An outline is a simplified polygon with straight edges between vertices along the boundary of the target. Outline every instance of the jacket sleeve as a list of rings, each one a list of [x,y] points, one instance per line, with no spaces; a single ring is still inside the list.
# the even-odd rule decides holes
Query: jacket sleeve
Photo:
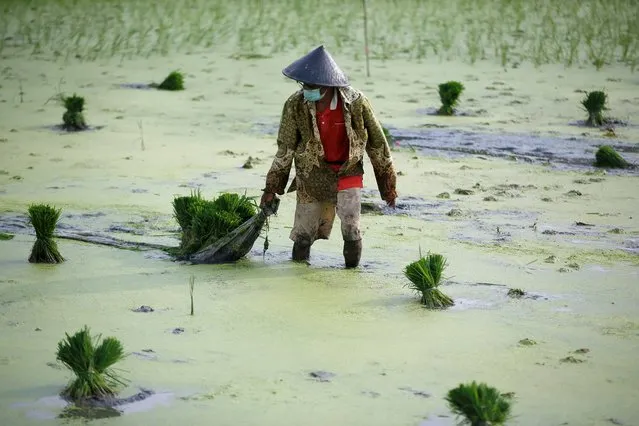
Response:
[[[299,137],[294,111],[294,98],[289,98],[285,103],[281,117],[277,140],[277,151],[274,159],[266,177],[266,184],[263,191],[283,195],[288,181],[296,147]]]
[[[368,135],[368,139],[366,147],[366,151],[371,161],[380,195],[383,200],[389,200],[397,198],[396,185],[396,172],[394,167],[389,145],[380,122],[377,120],[369,100],[364,96],[362,110],[364,122]]]

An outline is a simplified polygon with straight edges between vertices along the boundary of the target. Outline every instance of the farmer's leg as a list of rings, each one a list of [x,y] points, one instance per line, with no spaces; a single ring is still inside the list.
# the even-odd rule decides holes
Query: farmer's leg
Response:
[[[293,260],[308,260],[310,253],[310,248],[316,239],[327,239],[330,234],[333,222],[334,212],[334,206],[332,207],[326,203],[301,203],[297,202],[293,228],[291,231],[290,238],[294,243],[292,256]],[[333,212],[331,216],[331,209]]]
[[[361,197],[361,188],[350,188],[338,192],[337,203],[337,214],[341,222],[341,229],[344,242],[343,252],[346,268],[352,268],[357,267],[361,258],[362,246],[360,227]]]

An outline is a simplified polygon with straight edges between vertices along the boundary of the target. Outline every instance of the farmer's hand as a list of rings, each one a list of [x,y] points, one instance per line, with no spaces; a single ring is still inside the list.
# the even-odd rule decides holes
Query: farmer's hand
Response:
[[[264,193],[261,198],[260,207],[261,208],[263,208],[270,203],[274,199],[275,195],[274,193],[268,192],[264,192]]]

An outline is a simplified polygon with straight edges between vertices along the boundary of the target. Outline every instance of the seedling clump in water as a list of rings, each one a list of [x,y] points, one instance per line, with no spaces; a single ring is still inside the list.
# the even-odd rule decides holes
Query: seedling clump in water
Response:
[[[462,417],[464,423],[473,426],[503,425],[505,421],[509,419],[511,410],[511,403],[505,394],[501,394],[498,390],[483,383],[478,384],[474,381],[469,384],[461,384],[456,388],[450,390],[445,398],[452,412],[458,416]]]
[[[180,250],[182,254],[189,255],[209,245],[228,234],[257,213],[255,203],[250,198],[233,193],[224,193],[215,199],[210,201],[202,198],[200,192],[196,191],[189,196],[177,197],[173,200],[174,215],[182,231]]]
[[[602,145],[604,146],[600,146],[595,155],[595,166],[605,168],[626,168],[629,166],[628,162],[615,151],[612,147],[607,145]]]
[[[60,263],[65,260],[58,250],[57,244],[53,238],[54,231],[60,216],[61,210],[51,206],[42,204],[31,205],[28,209],[29,220],[35,229],[36,235],[36,240],[34,244],[28,261],[31,263]]]
[[[594,91],[586,94],[586,97],[581,102],[581,104],[588,113],[588,118],[586,121],[586,125],[591,126],[600,126],[604,124],[605,120],[603,117],[602,112],[608,109],[606,106],[607,96],[603,91]]]
[[[509,290],[507,294],[509,297],[516,298],[520,298],[526,295],[525,291],[521,289],[517,288],[509,289]]]
[[[88,129],[83,113],[85,101],[83,97],[78,96],[74,94],[73,96],[65,97],[63,99],[64,105],[66,109],[65,113],[63,115],[63,128],[68,131],[79,131]]]
[[[457,105],[459,97],[463,91],[464,87],[462,83],[455,81],[450,81],[439,85],[439,94],[442,105],[437,112],[440,115],[453,115],[455,111],[454,107]]]
[[[184,76],[181,72],[177,71],[173,71],[167,76],[163,82],[158,85],[153,83],[151,86],[161,90],[174,91],[179,91],[184,90]]]
[[[454,301],[449,297],[444,294],[437,288],[440,284],[443,272],[447,265],[446,259],[440,254],[433,254],[429,253],[426,257],[422,257],[420,252],[420,259],[408,265],[403,272],[410,281],[409,287],[421,294],[421,303],[430,309],[443,309],[454,305]]]
[[[66,332],[66,338],[58,343],[57,360],[60,361],[76,375],[75,379],[62,391],[61,395],[70,400],[77,402],[90,399],[103,399],[112,397],[116,394],[118,386],[126,383],[110,368],[116,363],[120,361],[125,357],[123,347],[120,341],[113,337],[108,337],[100,342],[100,335],[92,339],[89,328],[85,327],[70,337]]]

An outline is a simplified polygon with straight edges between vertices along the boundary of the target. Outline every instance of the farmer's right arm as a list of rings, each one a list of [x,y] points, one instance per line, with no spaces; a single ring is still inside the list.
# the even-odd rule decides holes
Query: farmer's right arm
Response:
[[[282,113],[277,140],[277,144],[278,148],[270,169],[267,174],[266,181],[266,185],[263,190],[265,194],[284,194],[285,189],[288,181],[299,134],[297,128],[297,124],[295,120],[293,100],[289,99],[285,104]]]

